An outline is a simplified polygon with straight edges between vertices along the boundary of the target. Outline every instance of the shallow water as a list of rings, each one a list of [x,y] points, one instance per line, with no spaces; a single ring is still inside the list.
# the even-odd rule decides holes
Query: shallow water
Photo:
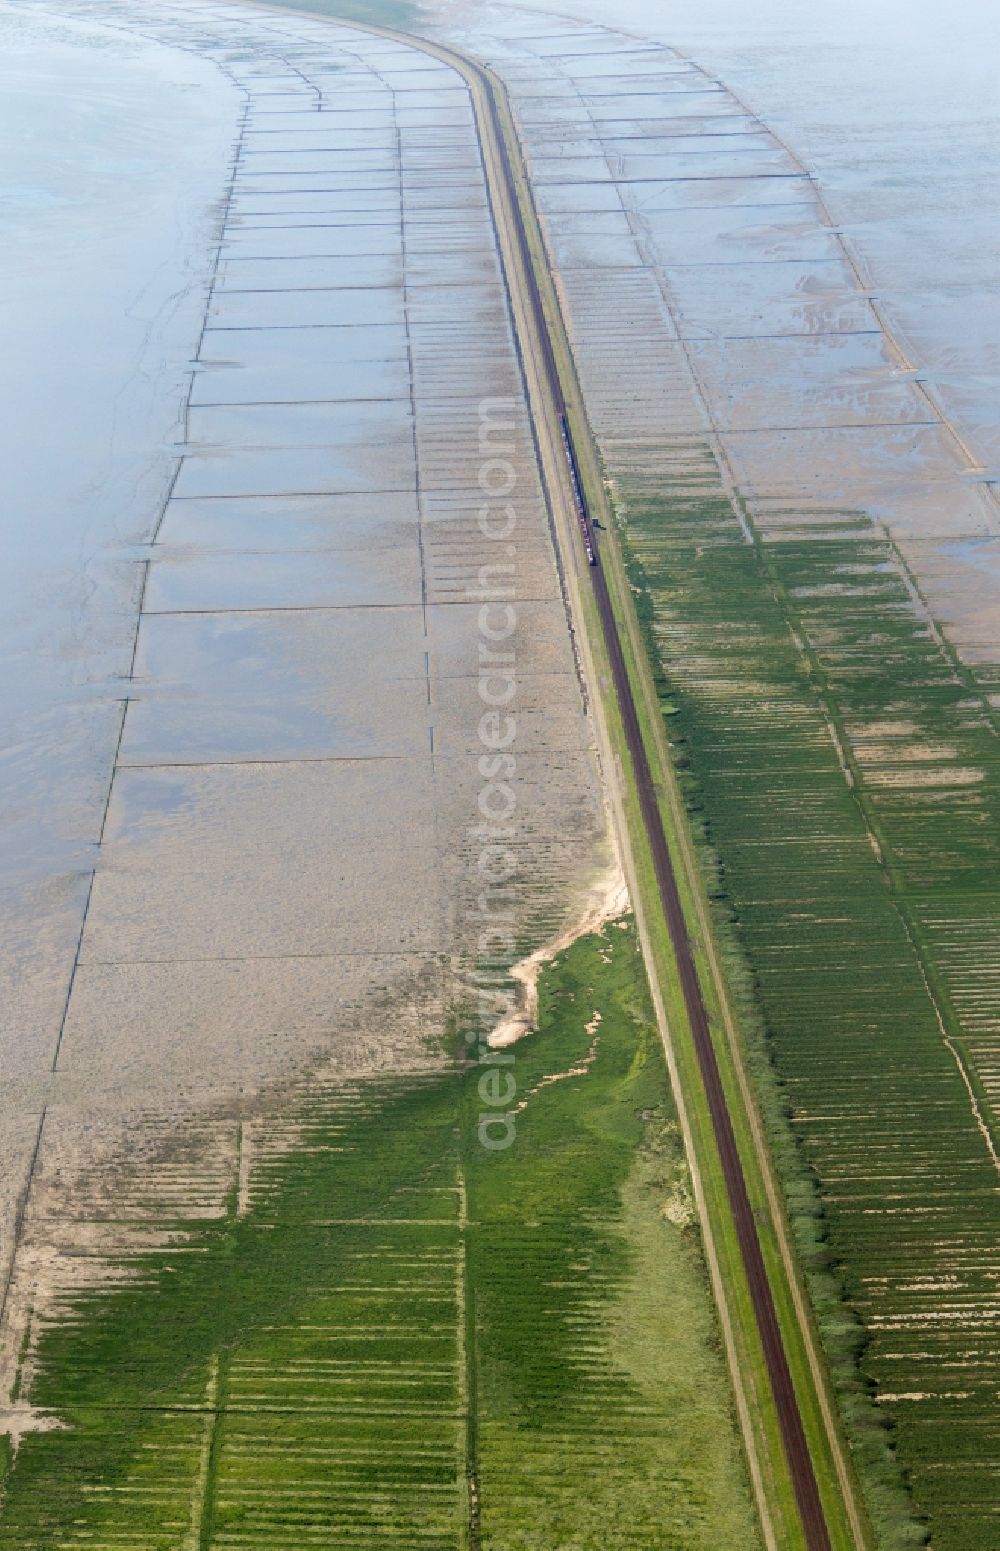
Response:
[[[834,221],[838,222],[900,341],[923,372],[977,461],[991,467],[1000,463],[1000,419],[996,407],[1000,376],[1000,298],[995,281],[1000,251],[1000,209],[993,194],[1000,179],[1000,11],[985,0],[960,0],[944,8],[930,0],[840,0],[832,6],[811,6],[803,0],[694,0],[531,0],[502,8],[508,17],[541,12],[585,18],[668,43],[717,75],[763,119],[816,175]],[[482,11],[463,2],[440,10],[453,22]]]
[[[173,51],[117,40],[114,34],[0,12],[0,132],[4,147],[0,204],[0,269],[5,363],[0,429],[6,484],[0,602],[5,686],[19,689],[18,704],[31,707],[39,676],[51,674],[70,684],[95,682],[84,640],[118,594],[95,599],[109,579],[101,572],[117,546],[149,536],[169,459],[212,256],[210,245],[238,101],[216,72]]]
[[[217,71],[188,55],[103,28],[0,7],[0,291],[4,362],[0,440],[5,489],[0,522],[0,922],[5,950],[0,959],[1,1020],[23,1050],[58,1011],[79,930],[80,900],[105,804],[135,631],[138,544],[152,533],[170,476],[191,355],[197,342],[239,98]],[[3,1048],[4,1076],[11,1076],[11,1049]]]

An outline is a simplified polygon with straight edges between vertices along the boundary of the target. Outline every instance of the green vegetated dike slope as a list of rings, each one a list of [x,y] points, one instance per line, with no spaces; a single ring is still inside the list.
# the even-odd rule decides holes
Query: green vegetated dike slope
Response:
[[[995,1130],[1000,1022],[1000,777],[992,676],[965,671],[930,621],[898,552],[863,514],[773,512],[764,531],[744,531],[724,494],[708,447],[673,444],[632,459],[620,448],[612,475],[628,564],[689,809],[699,830],[746,1027],[757,1030],[780,1087],[758,1059],[784,1175],[854,1442],[886,1547],[932,1541],[935,1551],[995,1551],[1000,1545],[1000,1304],[1000,1195],[989,1127]],[[908,1476],[919,1526],[898,1491]]]
[[[296,1148],[256,1172],[246,1212],[210,1224],[177,1223],[175,1239],[129,1265],[134,1284],[79,1296],[39,1338],[27,1399],[64,1421],[66,1431],[27,1435],[3,1478],[2,1551],[210,1551],[224,1548],[435,1551],[476,1545],[490,1551],[715,1551],[759,1546],[660,1047],[653,1024],[634,929],[626,920],[579,942],[542,976],[540,1032],[517,1045],[518,1138],[510,1150],[491,1154],[478,1144],[480,1070],[466,1066],[419,1079],[311,1087],[299,1110]]]

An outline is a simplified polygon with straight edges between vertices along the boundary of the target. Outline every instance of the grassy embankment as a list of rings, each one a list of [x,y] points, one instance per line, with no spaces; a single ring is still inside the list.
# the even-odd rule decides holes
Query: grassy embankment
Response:
[[[659,712],[627,581],[610,533],[604,541],[604,563],[650,762],[662,782],[661,811],[676,870],[722,1072],[783,1335],[833,1543],[837,1549],[869,1544],[871,1537],[829,1390],[829,1383],[786,1229],[784,1203],[773,1179],[756,1112],[756,1099],[744,1077],[742,1045],[732,1022],[730,1002],[707,909],[704,881],[697,865],[671,759],[659,723]],[[623,779],[624,811],[647,936],[647,951],[664,1005],[692,1149],[704,1195],[704,1220],[718,1271],[715,1287],[728,1334],[731,1373],[744,1407],[744,1433],[760,1483],[759,1502],[781,1547],[799,1547],[802,1533],[722,1173],[677,976],[672,947],[666,932],[604,652],[601,628],[588,588],[579,591],[578,612],[586,627],[595,663],[594,682],[604,688],[604,711],[609,735]],[[516,161],[521,206],[544,299],[570,420],[574,426],[591,510],[610,519],[605,484],[593,450],[584,406],[509,112],[501,93],[501,117]]]
[[[600,1551],[669,1545],[683,1551],[755,1546],[756,1531],[707,1291],[680,1140],[633,929],[626,922],[575,944],[542,978],[540,1031],[519,1045],[515,1068],[522,1110],[516,1145],[495,1155],[477,1145],[479,1069],[456,1068],[423,1080],[314,1088],[301,1108],[299,1146],[257,1173],[247,1213],[210,1224],[175,1223],[177,1239],[131,1263],[132,1284],[80,1296],[38,1339],[38,1369],[27,1396],[68,1423],[68,1431],[29,1435],[4,1473],[0,1548],[37,1551],[74,1546],[162,1551],[320,1546],[438,1551],[476,1545],[489,1551]]]

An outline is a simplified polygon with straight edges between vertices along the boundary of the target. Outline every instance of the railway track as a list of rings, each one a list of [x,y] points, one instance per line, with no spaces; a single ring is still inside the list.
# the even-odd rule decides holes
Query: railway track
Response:
[[[834,1551],[790,1368],[699,978],[622,643],[580,468],[580,460],[537,273],[499,105],[500,84],[489,68],[448,46],[390,28],[365,23],[366,30],[401,39],[450,64],[472,86],[480,137],[484,139],[478,95],[486,101],[495,156],[482,147],[489,195],[498,227],[504,224],[515,251],[540,362],[542,388],[555,415],[580,534],[652,862],[663,917],[670,938],[732,1216],[807,1551]],[[491,174],[491,161],[498,165],[506,196],[500,201]],[[863,1530],[855,1528],[851,1540],[857,1547],[868,1543]],[[518,281],[508,273],[508,285],[513,291]]]
[[[580,472],[580,464],[512,165],[492,78],[482,71],[506,188],[507,205],[541,353],[547,391],[559,420],[578,523],[628,751],[663,914],[669,932],[733,1219],[808,1551],[831,1551],[831,1540],[787,1356],[715,1048],[649,760],[594,525]]]

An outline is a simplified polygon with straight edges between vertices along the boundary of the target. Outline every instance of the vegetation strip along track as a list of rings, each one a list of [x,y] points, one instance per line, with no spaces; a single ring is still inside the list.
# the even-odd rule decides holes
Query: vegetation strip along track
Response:
[[[831,1543],[777,1315],[694,960],[677,883],[612,604],[592,524],[584,512],[598,562],[590,567],[594,592],[664,914],[673,947],[737,1233],[807,1543],[811,1551],[829,1551]],[[572,432],[565,417],[566,407],[510,163],[509,150],[501,127],[493,82],[487,79],[493,131],[500,149],[511,210],[537,328],[542,345],[549,390],[573,450]]]

